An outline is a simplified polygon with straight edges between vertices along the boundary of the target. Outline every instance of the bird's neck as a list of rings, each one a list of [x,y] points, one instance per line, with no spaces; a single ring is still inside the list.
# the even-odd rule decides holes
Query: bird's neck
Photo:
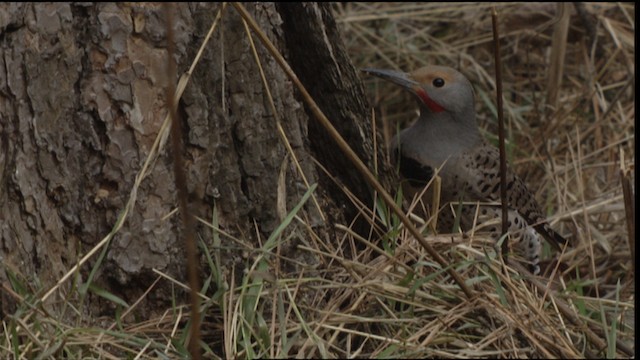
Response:
[[[470,112],[462,118],[456,116],[449,112],[444,112],[434,113],[422,108],[420,118],[409,128],[405,130],[403,143],[412,149],[407,149],[416,154],[420,158],[436,166],[438,166],[450,157],[454,157],[465,151],[474,148],[483,142],[482,137],[478,129],[474,113]]]

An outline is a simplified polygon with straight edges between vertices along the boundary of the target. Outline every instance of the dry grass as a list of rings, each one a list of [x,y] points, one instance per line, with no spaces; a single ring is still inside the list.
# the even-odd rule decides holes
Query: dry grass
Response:
[[[296,207],[283,215],[284,222],[259,247],[247,239],[237,239],[218,228],[215,207],[212,218],[199,220],[212,228],[211,247],[203,246],[211,275],[204,282],[202,300],[204,353],[206,357],[456,357],[629,357],[634,349],[634,278],[620,173],[634,168],[634,5],[616,4],[585,4],[585,9],[598,18],[586,26],[573,13],[568,31],[569,41],[552,46],[557,9],[551,4],[516,5],[502,4],[497,8],[502,22],[505,105],[512,165],[526,180],[548,212],[554,227],[571,237],[572,245],[561,255],[546,251],[554,276],[528,280],[496,258],[491,241],[479,236],[427,236],[431,243],[452,264],[477,296],[469,300],[382,203],[373,215],[361,204],[364,219],[380,218],[366,239],[352,231],[349,224],[336,224],[338,239],[323,239],[298,210],[313,197],[314,184]],[[490,6],[482,4],[376,4],[337,4],[336,15],[355,66],[411,70],[427,64],[449,65],[461,69],[475,85],[479,120],[489,139],[496,133]],[[99,289],[91,290],[115,304],[117,317],[102,320],[102,325],[88,328],[66,323],[41,309],[42,294],[32,294],[16,275],[4,290],[25,304],[4,323],[0,355],[12,353],[18,358],[78,357],[133,358],[186,356],[189,315],[185,307],[177,304],[156,318],[135,322],[137,302],[129,304]],[[394,88],[366,77],[370,97],[377,96],[379,126],[388,137],[397,124],[403,125],[416,116],[414,100]],[[221,270],[221,244],[232,244],[252,254],[242,276]],[[69,295],[65,312],[81,315],[83,298]],[[150,291],[161,281],[175,284],[176,290],[187,286],[160,272]],[[300,240],[295,259],[282,247],[291,238]],[[563,75],[550,80],[551,67],[564,51],[566,59],[552,71]],[[168,128],[164,126],[153,149],[163,148]],[[90,254],[97,253],[113,234],[109,234]],[[74,268],[61,282],[75,276]],[[300,263],[301,259],[314,259],[312,264]]]
[[[633,6],[620,4],[585,4],[584,9],[593,16],[580,17],[570,5],[564,14],[553,4],[500,4],[498,8],[501,29],[505,110],[511,159],[516,171],[523,175],[549,213],[554,226],[571,237],[572,244],[553,264],[560,263],[558,278],[551,287],[569,303],[573,312],[597,331],[605,343],[612,347],[612,332],[631,345],[635,335],[633,326],[634,278],[630,245],[634,240],[628,236],[620,174],[620,168],[634,168],[634,37]],[[490,11],[489,4],[343,4],[336,8],[355,66],[410,71],[429,64],[448,65],[461,70],[474,84],[480,123],[489,139],[494,140],[496,132],[494,66]],[[477,280],[476,290],[489,295],[472,306],[456,309],[450,304],[446,310],[473,315],[457,317],[457,324],[482,323],[476,309],[485,308],[491,316],[491,334],[474,333],[473,339],[434,353],[426,345],[420,354],[430,356],[514,356],[572,357],[593,355],[628,356],[618,348],[599,349],[590,344],[584,348],[584,334],[561,315],[550,299],[535,293],[525,283],[502,280],[498,286],[494,278],[501,273],[484,270],[468,277]],[[416,117],[416,106],[412,98],[395,87],[370,78],[365,80],[378,97],[379,123],[387,139],[394,131]],[[461,240],[458,246],[442,245],[442,253],[463,252],[468,259],[473,249],[481,249],[471,240]],[[567,40],[563,41],[562,24],[570,18]],[[414,334],[431,334],[432,328],[416,330]],[[429,322],[413,319],[424,326]],[[595,28],[595,42],[590,26]],[[461,332],[454,331],[456,340]]]

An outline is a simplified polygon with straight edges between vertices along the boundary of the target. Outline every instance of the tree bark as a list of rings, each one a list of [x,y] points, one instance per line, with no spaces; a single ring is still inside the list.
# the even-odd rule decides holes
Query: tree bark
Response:
[[[0,4],[0,129],[0,236],[1,278],[4,283],[14,275],[37,292],[50,288],[114,227],[133,190],[135,179],[152,147],[166,113],[164,91],[166,79],[166,26],[161,5],[112,3],[65,3],[43,4]],[[259,246],[258,237],[267,238],[282,220],[283,212],[278,210],[278,200],[285,200],[287,212],[295,206],[307,189],[280,136],[242,20],[232,8],[227,8],[178,105],[183,121],[186,166],[192,214],[210,221],[213,207],[217,208],[221,230]],[[311,94],[360,157],[372,168],[373,156],[369,114],[362,85],[344,50],[329,8],[325,5],[259,3],[245,6],[284,55]],[[138,298],[156,277],[153,268],[184,280],[184,257],[176,216],[167,217],[176,206],[170,151],[164,149],[135,193],[135,206],[109,245],[108,252],[93,281],[129,302]],[[301,214],[327,242],[335,239],[333,222],[348,223],[357,212],[345,196],[313,162],[314,158],[369,207],[373,200],[368,186],[309,114],[289,80],[260,43],[255,43],[282,126],[308,183],[321,183],[316,193],[320,209],[308,201]],[[221,5],[181,3],[175,6],[176,59],[179,71],[186,72]],[[222,244],[226,268],[243,265],[242,252],[235,243]],[[170,300],[171,291],[168,285],[148,297],[163,302]],[[211,247],[211,229],[198,224],[198,237]],[[3,292],[3,312],[10,312],[15,300]],[[79,270],[83,282],[95,263],[95,258]],[[99,299],[93,299],[94,312],[105,313]],[[280,174],[284,174],[283,186],[278,187]],[[61,299],[66,291],[59,291],[56,299]]]
[[[369,108],[360,79],[347,54],[332,14],[327,4],[291,3],[279,3],[277,7],[283,19],[283,28],[291,66],[325,114],[358,155],[370,169],[374,169],[374,152],[371,139],[372,129]],[[331,151],[335,143],[315,120],[309,123],[311,149],[318,160],[333,174],[338,174],[344,185],[366,204],[371,204],[372,198],[370,188],[364,184],[361,176],[346,157],[338,151]],[[349,203],[344,193],[336,188],[332,188],[335,196],[342,203]]]

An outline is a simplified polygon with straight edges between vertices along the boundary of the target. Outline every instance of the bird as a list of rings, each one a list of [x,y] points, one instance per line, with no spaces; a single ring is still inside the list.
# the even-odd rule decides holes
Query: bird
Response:
[[[500,159],[498,149],[487,142],[480,133],[476,119],[473,85],[462,73],[450,67],[430,65],[408,73],[401,71],[367,68],[363,72],[391,82],[414,95],[419,105],[420,116],[413,124],[401,131],[391,140],[390,148],[401,176],[405,197],[409,198],[420,192],[436,173],[441,177],[440,204],[448,205],[456,211],[444,211],[440,213],[436,229],[440,232],[451,231],[456,217],[461,230],[466,231],[487,224],[485,228],[496,241],[500,236],[501,213],[500,198]],[[506,177],[508,216],[508,231],[512,236],[513,250],[527,261],[533,274],[538,276],[540,269],[541,236],[558,249],[568,241],[551,228],[533,195],[521,179],[507,166]],[[425,204],[431,204],[431,192],[427,191],[423,197]]]

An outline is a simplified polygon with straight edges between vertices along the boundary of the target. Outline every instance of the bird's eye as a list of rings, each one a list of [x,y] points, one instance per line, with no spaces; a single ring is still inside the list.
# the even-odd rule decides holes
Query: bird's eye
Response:
[[[444,79],[440,78],[435,78],[432,83],[435,87],[439,88],[444,86],[445,84],[445,83]]]

